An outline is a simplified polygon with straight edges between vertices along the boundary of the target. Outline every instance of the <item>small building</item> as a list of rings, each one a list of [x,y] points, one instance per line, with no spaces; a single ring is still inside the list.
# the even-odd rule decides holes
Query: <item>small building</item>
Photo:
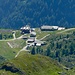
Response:
[[[30,35],[30,37],[36,37],[36,32],[31,32]]]
[[[41,30],[44,31],[51,31],[58,30],[58,26],[54,26],[45,25],[41,26]]]
[[[21,38],[24,39],[28,39],[28,36],[25,36],[25,35]]]
[[[36,46],[40,46],[45,45],[45,42],[44,41],[36,40],[35,39],[34,45]]]
[[[20,28],[23,34],[26,33],[30,33],[31,28],[29,27],[31,26],[27,25],[25,26]]]
[[[64,30],[66,28],[64,27],[59,27],[58,30]]]
[[[27,43],[32,43],[36,40],[35,39],[34,37],[30,37],[27,41]]]
[[[35,28],[31,28],[31,32],[35,31]]]

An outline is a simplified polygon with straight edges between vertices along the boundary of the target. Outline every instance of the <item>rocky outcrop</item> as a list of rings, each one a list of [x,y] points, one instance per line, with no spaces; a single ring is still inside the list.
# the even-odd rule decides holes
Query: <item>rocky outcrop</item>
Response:
[[[5,63],[5,65],[4,63],[2,67],[0,67],[0,70],[4,70],[3,69],[7,71],[9,71],[13,73],[18,73],[20,75],[25,75],[25,73],[23,72],[12,64],[13,63]]]

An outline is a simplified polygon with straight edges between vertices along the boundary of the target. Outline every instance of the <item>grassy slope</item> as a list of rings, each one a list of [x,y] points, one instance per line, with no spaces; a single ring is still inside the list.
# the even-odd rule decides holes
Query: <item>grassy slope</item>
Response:
[[[26,44],[26,40],[21,39],[17,39],[9,42],[13,47],[14,48],[18,48],[22,49]]]
[[[16,37],[17,38],[21,36],[21,31],[20,30],[16,30],[16,35],[15,33]]]
[[[63,30],[51,31],[42,31],[38,28],[37,27],[35,31],[37,34],[37,38],[40,39],[49,34],[62,34],[60,33],[64,34],[62,33],[67,33],[67,34],[72,32],[75,31],[75,28],[72,28]]]
[[[63,66],[56,61],[55,61],[48,57],[39,55],[35,55],[25,54],[24,52],[16,58],[12,60],[8,61],[10,62],[4,63],[4,65],[5,65],[9,64],[10,66],[14,65],[14,67],[15,67],[21,71],[22,73],[23,71],[23,74],[16,72],[18,73],[13,73],[10,71],[6,71],[5,69],[1,70],[0,69],[0,74],[3,75],[75,75],[75,68],[69,70],[65,70],[64,67],[65,66]],[[62,73],[63,74],[58,74],[58,73]],[[3,63],[2,65],[3,67]]]
[[[37,39],[40,39],[49,34],[55,34],[63,31],[65,30],[61,30],[51,31],[42,31],[38,28],[37,27],[35,31],[37,35],[37,37],[36,35]]]
[[[16,54],[12,52],[16,51],[14,50],[16,49],[11,49],[7,44],[7,42],[3,41],[5,42],[1,41],[0,42],[0,55],[6,58],[11,58]]]
[[[13,46],[14,48],[11,48],[8,46],[7,41],[0,41],[0,56],[3,56],[4,58],[6,58],[6,59],[11,59],[11,58],[14,58],[18,51],[24,47],[26,44],[25,44],[25,40],[23,40],[21,39],[21,40],[14,40],[14,41],[9,41],[12,46],[12,44],[15,45]],[[15,46],[15,47],[14,46]]]
[[[8,38],[8,40],[3,40],[5,41],[0,40],[0,56],[4,57],[6,59],[10,59],[14,58],[18,51],[23,48],[26,44],[26,41],[22,39],[17,40],[19,39],[15,40],[11,40],[10,38],[10,42]],[[10,35],[11,34],[12,36],[12,31],[14,30],[6,29],[0,29],[0,33],[3,35]],[[21,35],[19,30],[16,30],[16,37],[19,37]],[[10,48],[7,43],[8,41],[13,47],[14,48]],[[1,57],[0,59],[1,61]]]
[[[59,75],[58,72],[64,72],[65,70],[64,71],[61,65],[60,65],[55,61],[47,57],[39,55],[34,55],[26,54],[22,53],[25,55],[20,55],[20,56],[9,62],[11,63],[12,62],[15,66],[16,67],[20,69],[21,71],[25,73],[25,75]],[[10,72],[11,71],[6,71],[2,70],[0,70],[0,73],[3,73],[3,71],[5,72],[4,73],[3,75],[7,75],[5,74],[12,75],[18,75]]]

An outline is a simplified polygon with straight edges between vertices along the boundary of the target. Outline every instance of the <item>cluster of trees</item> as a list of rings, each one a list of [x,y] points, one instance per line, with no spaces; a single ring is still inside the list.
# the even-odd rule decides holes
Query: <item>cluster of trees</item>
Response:
[[[45,41],[47,41],[49,44],[46,50],[42,49],[42,47],[39,47],[39,48],[32,48],[31,54],[37,54],[37,53],[40,53],[40,54],[45,55],[51,57],[51,58],[58,60],[59,62],[64,63],[64,65],[69,66],[71,65],[72,68],[72,65],[74,66],[75,63],[74,62],[75,60],[74,57],[75,57],[75,32],[69,33],[69,34],[56,34],[56,35],[50,35],[50,37],[46,38],[46,40]],[[39,50],[39,51],[38,50]],[[38,52],[37,51],[38,51]],[[72,58],[73,57],[73,58]]]
[[[31,51],[31,54],[35,55],[36,54],[42,54],[43,56],[43,49],[40,48],[42,47],[36,47],[34,45]]]
[[[5,0],[7,1],[3,0],[0,0],[0,27],[11,28],[15,28],[13,29],[18,28],[19,28],[24,25],[27,24],[29,24],[34,27],[39,27],[41,25],[46,24],[53,25],[57,25],[61,26],[60,25],[62,26],[71,27],[75,25],[75,17],[74,13],[75,7],[74,8],[75,1],[73,0],[65,0],[67,1],[61,0],[35,0],[37,1],[33,0]]]
[[[11,34],[0,34],[0,40],[5,39],[9,39],[13,38],[13,35]]]

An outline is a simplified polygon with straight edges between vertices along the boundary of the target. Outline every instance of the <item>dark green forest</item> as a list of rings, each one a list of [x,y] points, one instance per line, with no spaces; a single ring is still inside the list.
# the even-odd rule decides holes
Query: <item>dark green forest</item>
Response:
[[[28,24],[32,27],[39,27],[44,24],[53,25],[63,26],[68,27],[75,27],[75,0],[0,0],[0,27],[3,28],[11,28],[15,29],[20,28],[20,27],[25,25]]]

